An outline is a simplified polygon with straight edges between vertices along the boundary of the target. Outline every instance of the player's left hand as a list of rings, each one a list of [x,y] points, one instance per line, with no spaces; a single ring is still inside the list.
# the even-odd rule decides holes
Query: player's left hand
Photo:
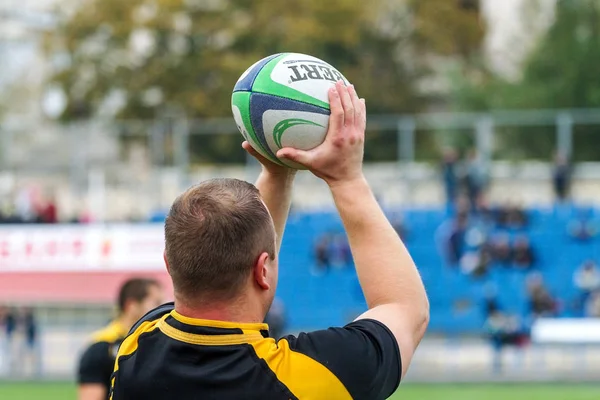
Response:
[[[286,176],[295,175],[296,170],[291,168],[279,165],[269,160],[261,155],[250,145],[248,141],[243,141],[242,146],[246,152],[247,152],[259,161],[263,168],[263,170],[270,174],[275,175],[281,175]]]

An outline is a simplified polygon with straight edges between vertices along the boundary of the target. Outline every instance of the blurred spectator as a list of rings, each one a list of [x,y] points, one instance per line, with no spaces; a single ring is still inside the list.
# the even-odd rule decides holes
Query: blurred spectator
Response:
[[[465,237],[468,226],[468,216],[463,214],[459,214],[454,222],[453,220],[449,236],[446,244],[447,248],[446,249],[448,258],[448,262],[452,265],[457,265],[463,256],[465,251]]]
[[[524,209],[520,206],[514,203],[509,202],[504,205],[498,208],[496,216],[496,223],[499,228],[514,229],[522,229],[526,227],[528,223],[528,218],[526,213]]]
[[[484,165],[482,160],[475,149],[471,149],[468,153],[466,163],[466,167],[465,182],[467,190],[467,193],[473,213],[477,211],[478,200],[487,182],[487,178]]]
[[[16,214],[20,221],[27,223],[28,222],[35,222],[37,219],[37,215],[35,211],[34,205],[35,191],[33,188],[28,187],[24,187],[18,191],[15,201]]]
[[[477,203],[477,218],[481,226],[487,231],[493,229],[496,224],[496,217],[497,211],[491,206],[487,197],[483,194],[478,197]]]
[[[531,313],[534,318],[541,317],[554,317],[557,313],[558,305],[555,299],[550,294],[544,284],[542,276],[538,273],[534,273],[529,276],[527,280],[527,289]]]
[[[14,199],[9,198],[6,196],[8,198],[0,198],[0,223],[7,224],[15,224],[23,222],[18,213],[16,208]]]
[[[455,204],[455,214],[456,218],[460,217],[464,217],[467,218],[472,215],[471,214],[472,208],[468,196],[460,194],[457,198]]]
[[[469,223],[468,228],[464,236],[464,241],[463,245],[466,250],[460,261],[460,266],[463,273],[478,277],[485,275],[492,260],[490,248],[486,243],[486,231],[478,222],[478,218],[472,218],[473,223]]]
[[[333,238],[330,244],[329,253],[330,251],[329,259],[332,266],[340,268],[350,267],[353,263],[352,255],[349,244],[345,234],[340,233],[333,236]]]
[[[58,211],[56,201],[53,195],[46,198],[42,196],[39,189],[34,187],[25,186],[18,191],[14,199],[0,203],[0,224],[38,223],[58,223]]]
[[[599,221],[593,216],[593,209],[578,209],[575,216],[569,221],[567,228],[568,234],[575,239],[583,241],[591,239],[597,236],[599,231],[600,225]]]
[[[40,223],[53,224],[57,223],[58,221],[57,209],[54,197],[51,197],[46,201],[41,202],[38,209],[38,213],[39,217],[38,220]]]
[[[490,263],[492,259],[490,252],[483,248],[480,249],[469,251],[460,259],[460,267],[462,272],[466,274],[471,275],[475,277],[479,277],[483,276],[487,273]]]
[[[592,293],[589,297],[587,301],[586,307],[586,316],[592,318],[600,318],[600,290],[599,290]]]
[[[513,251],[513,265],[519,269],[528,269],[534,266],[536,260],[534,251],[530,244],[529,239],[525,236],[519,236],[515,239],[514,243],[512,253]]]
[[[0,336],[0,374],[4,369],[4,365],[8,357],[8,352],[6,344],[3,339],[4,334],[2,333]],[[3,332],[5,328],[5,320],[8,310],[5,306],[0,305],[0,328]]]
[[[14,373],[17,360],[15,349],[16,346],[15,341],[15,336],[17,329],[18,319],[16,311],[14,308],[10,308],[5,312],[4,318],[5,340],[6,340],[4,352],[5,359],[7,360],[6,364],[8,368],[9,373]]]
[[[565,155],[561,153],[557,153],[555,157],[554,165],[553,178],[553,186],[556,198],[559,202],[563,202],[567,200],[569,196],[570,187],[571,179],[571,170],[568,159]]]
[[[284,332],[286,325],[285,308],[283,303],[281,299],[276,297],[273,302],[265,318],[265,323],[269,324],[269,329],[270,337],[277,339],[281,338]]]
[[[29,359],[32,371],[35,375],[39,375],[41,366],[40,353],[38,343],[38,326],[32,309],[28,308],[23,311],[22,321],[25,337],[25,343],[26,357]]]
[[[1,207],[0,210],[0,224],[14,224],[19,223],[21,222],[20,218],[16,215],[14,208],[8,205],[7,206]]]
[[[500,234],[493,239],[490,245],[492,253],[492,256],[495,262],[504,267],[510,267],[512,262],[513,257],[513,253],[510,244],[510,238],[508,234]]]
[[[500,311],[495,311],[490,314],[485,323],[485,329],[494,349],[493,366],[493,370],[497,373],[501,372],[503,368],[502,357],[502,351],[504,347],[511,346],[524,346],[528,341],[528,336],[522,326],[522,324],[517,316],[506,314]]]
[[[442,177],[445,190],[446,199],[447,205],[453,205],[457,197],[458,189],[458,177],[457,170],[458,152],[453,148],[446,148],[443,152],[443,157],[441,169],[442,171]]]
[[[16,310],[12,308],[9,308],[4,317],[4,323],[6,339],[10,342],[13,338],[17,328],[17,317]]]
[[[497,296],[497,287],[492,283],[487,283],[484,288],[484,297],[483,312],[486,319],[495,313],[501,311]]]
[[[314,249],[316,262],[316,269],[314,272],[318,275],[327,272],[331,265],[331,263],[329,251],[331,240],[332,239],[330,234],[326,234],[319,238],[316,244]]]
[[[313,271],[315,275],[321,275],[326,272],[332,267],[343,268],[351,266],[353,264],[353,260],[349,244],[345,234],[341,233],[336,234],[328,233],[318,239],[315,245],[314,251],[316,262],[316,269]]]
[[[590,294],[600,288],[600,272],[596,263],[592,260],[586,260],[575,272],[573,278],[575,286],[579,289],[582,295],[582,303],[586,302]]]
[[[507,210],[507,226],[512,229],[522,229],[526,227],[528,223],[528,219],[527,215],[525,211],[522,207],[517,204],[510,204]]]

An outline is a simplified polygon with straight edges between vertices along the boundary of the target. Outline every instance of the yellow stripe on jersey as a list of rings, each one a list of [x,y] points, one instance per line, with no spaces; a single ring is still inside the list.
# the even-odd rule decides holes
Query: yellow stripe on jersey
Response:
[[[233,329],[240,329],[244,331],[244,333],[254,331],[268,330],[268,325],[264,323],[239,323],[223,321],[208,320],[192,318],[184,316],[177,312],[178,311],[173,310],[170,315],[177,320],[182,323],[193,326],[208,327],[218,328]]]
[[[264,339],[260,333],[255,331],[244,335],[240,334],[210,335],[193,334],[181,331],[173,327],[163,320],[159,322],[158,327],[164,334],[176,340],[190,344],[199,345],[236,345],[259,341]]]
[[[119,349],[115,363],[114,369],[113,376],[111,380],[111,387],[114,387],[115,381],[115,373],[117,373],[119,366],[119,360],[121,357],[133,354],[138,348],[138,342],[140,335],[146,333],[151,332],[158,329],[158,324],[169,316],[168,313],[161,318],[157,320],[151,321],[146,321],[141,324],[135,331],[124,340]],[[111,390],[110,400],[112,400],[113,396]]]
[[[291,350],[289,344],[286,339],[281,339],[276,345],[273,339],[250,343],[259,357],[264,360],[280,381],[298,398],[304,400],[328,399],[345,400],[352,400],[350,393],[338,378],[322,364],[303,354]]]

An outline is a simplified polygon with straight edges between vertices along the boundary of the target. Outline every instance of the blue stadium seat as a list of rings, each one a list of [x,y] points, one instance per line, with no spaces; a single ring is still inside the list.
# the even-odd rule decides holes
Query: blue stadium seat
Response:
[[[409,233],[407,244],[421,273],[430,298],[431,308],[431,318],[430,331],[449,334],[480,333],[484,324],[483,305],[486,285],[493,283],[497,289],[497,299],[503,310],[526,317],[528,306],[526,286],[527,273],[492,265],[486,277],[476,278],[464,275],[459,269],[447,266],[436,248],[435,233],[446,217],[446,210],[436,209],[391,210],[402,214]],[[280,283],[278,295],[286,304],[290,330],[320,328],[343,324],[351,320],[367,309],[354,269],[333,269],[322,276],[313,275],[314,263],[314,245],[319,236],[329,232],[343,232],[343,225],[335,212],[303,213],[297,212],[290,218],[284,239],[280,263]],[[511,237],[523,233],[529,237],[539,259],[536,269],[542,273],[548,288],[554,295],[559,295],[566,305],[579,295],[572,282],[573,273],[584,260],[599,256],[596,241],[577,242],[567,236],[566,223],[573,213],[572,208],[562,209],[529,209],[530,223],[525,231],[511,233]],[[564,307],[563,316],[573,315],[569,307]]]

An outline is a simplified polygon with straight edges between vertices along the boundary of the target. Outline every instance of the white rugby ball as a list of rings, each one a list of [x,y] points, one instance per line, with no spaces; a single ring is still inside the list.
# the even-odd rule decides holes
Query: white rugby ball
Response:
[[[242,74],[234,88],[232,96],[232,109],[234,118],[241,133],[257,152],[273,162],[295,168],[302,167],[287,160],[281,160],[276,157],[277,151],[284,147],[291,147],[303,150],[309,150],[321,144],[327,132],[330,112],[328,96],[328,89],[341,79],[348,86],[348,81],[339,71],[329,64],[315,57],[297,53],[285,53],[269,56],[255,63]]]

